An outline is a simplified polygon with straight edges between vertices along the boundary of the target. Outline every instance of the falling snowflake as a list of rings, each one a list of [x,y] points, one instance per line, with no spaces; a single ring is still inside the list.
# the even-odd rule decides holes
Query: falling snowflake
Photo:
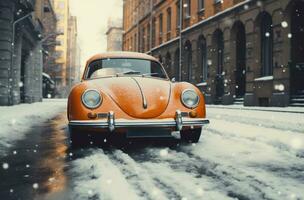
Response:
[[[266,32],[265,35],[266,37],[270,37],[270,33],[268,32]]]
[[[3,163],[2,165],[3,169],[7,170],[9,168],[9,164],[7,163]]]
[[[15,191],[12,189],[10,189],[10,193],[13,193]]]
[[[247,10],[249,9],[249,7],[246,3],[246,5],[244,5],[244,9]]]
[[[292,34],[290,32],[288,35],[288,38],[292,38]]]
[[[39,188],[39,184],[38,183],[34,183],[33,186],[34,189],[38,189]]]
[[[288,27],[288,23],[286,21],[282,21],[281,24],[281,25],[283,28],[287,28]]]
[[[13,151],[13,154],[16,155],[17,153],[17,151]]]

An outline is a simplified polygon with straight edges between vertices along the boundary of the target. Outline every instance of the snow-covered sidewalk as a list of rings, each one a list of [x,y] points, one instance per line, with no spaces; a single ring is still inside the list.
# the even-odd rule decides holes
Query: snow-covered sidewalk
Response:
[[[4,151],[14,143],[14,141],[23,139],[25,134],[32,126],[37,125],[51,119],[61,112],[65,112],[67,101],[64,99],[44,99],[44,101],[42,102],[30,104],[22,104],[14,106],[0,107],[0,153]]]
[[[206,106],[208,107],[206,108],[211,108],[228,109],[245,110],[265,111],[277,112],[281,112],[298,113],[303,113],[304,115],[304,107],[254,107],[250,106],[236,105],[215,105],[211,104]]]

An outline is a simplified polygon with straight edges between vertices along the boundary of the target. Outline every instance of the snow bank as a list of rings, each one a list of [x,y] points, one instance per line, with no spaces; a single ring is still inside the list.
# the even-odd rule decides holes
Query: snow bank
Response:
[[[60,112],[65,112],[66,106],[66,100],[53,99],[51,100],[46,99],[42,102],[30,104],[22,104],[14,106],[0,107],[0,127],[1,125],[0,132],[0,153],[12,145],[14,141],[23,139],[27,131],[29,131],[32,126],[40,124],[56,116]]]

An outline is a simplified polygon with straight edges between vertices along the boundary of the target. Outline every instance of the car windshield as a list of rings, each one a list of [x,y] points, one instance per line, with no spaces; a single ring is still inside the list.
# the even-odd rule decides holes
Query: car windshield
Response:
[[[107,59],[103,59],[95,61],[89,64],[88,71],[87,69],[86,79],[92,79],[105,77],[112,76],[146,76],[167,79],[167,76],[163,68],[159,63],[154,61],[141,59],[121,58],[111,58]]]

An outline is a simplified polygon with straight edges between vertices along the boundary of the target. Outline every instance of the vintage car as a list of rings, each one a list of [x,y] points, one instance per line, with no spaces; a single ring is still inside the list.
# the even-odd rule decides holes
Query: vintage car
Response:
[[[80,144],[87,139],[88,136],[97,135],[107,138],[119,136],[126,138],[172,137],[172,135],[179,135],[182,140],[189,142],[198,142],[201,134],[202,126],[209,122],[206,116],[204,97],[198,88],[187,82],[180,82],[170,81],[167,74],[159,61],[153,57],[142,53],[124,52],[110,52],[97,55],[88,60],[81,82],[71,90],[68,100],[68,109],[67,109],[69,124],[70,137],[72,144]]]

